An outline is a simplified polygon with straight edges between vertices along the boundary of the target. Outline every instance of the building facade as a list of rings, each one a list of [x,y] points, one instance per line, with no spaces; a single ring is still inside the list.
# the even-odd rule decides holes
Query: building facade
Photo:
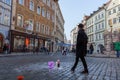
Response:
[[[63,17],[62,14],[60,7],[58,3],[59,2],[56,2],[56,6],[55,15],[56,16],[55,23],[55,29],[54,27],[55,31],[54,33],[55,43],[55,47],[54,47],[56,52],[56,50],[61,50],[63,47],[60,45],[56,45],[59,44],[63,44],[64,42],[64,24],[65,22]],[[58,0],[56,0],[56,1],[57,1]]]
[[[89,46],[92,42],[94,49],[95,47],[95,26],[94,28],[95,24],[94,18],[95,18],[94,14],[91,14],[87,20],[86,23],[86,32],[88,36],[88,48],[89,50]]]
[[[10,39],[9,35],[9,31],[11,26],[11,6],[12,0],[0,0],[0,52],[4,51],[2,50],[4,43],[8,43],[9,45],[9,39]]]
[[[54,37],[53,33],[54,31],[54,25],[56,24],[55,13],[56,1],[52,0],[13,0],[13,6],[12,19],[11,36],[11,51],[24,51],[24,48],[26,48],[26,51],[32,51],[39,47],[45,46],[49,51],[53,51],[54,43],[54,41],[52,41]]]
[[[73,28],[70,34],[71,40],[71,46],[72,44],[71,49],[74,49],[72,48],[76,49],[77,38],[78,28],[79,27],[75,27],[74,30]]]
[[[92,43],[94,47],[94,53],[103,53],[103,50],[105,50],[105,46],[104,33],[107,28],[106,20],[107,18],[107,14],[106,16],[107,9],[109,2],[108,2],[102,6],[98,8],[98,10],[93,12],[89,17],[87,20],[86,29],[89,40],[89,42],[88,47],[90,43],[91,44]]]
[[[112,51],[111,55],[112,54],[114,54],[113,46],[113,42],[115,42],[120,41],[120,0],[110,0],[110,2],[107,9],[107,14],[106,12],[107,16],[107,23],[106,21],[107,25],[107,28],[104,34],[105,42],[106,51],[107,51],[109,55],[110,51]]]

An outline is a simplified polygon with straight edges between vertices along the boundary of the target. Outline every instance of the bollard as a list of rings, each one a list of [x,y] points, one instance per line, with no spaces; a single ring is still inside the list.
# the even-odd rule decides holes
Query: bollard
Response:
[[[59,69],[60,65],[60,60],[58,58],[57,62],[57,66]]]
[[[24,76],[18,76],[17,79],[19,80],[23,80],[24,78]]]

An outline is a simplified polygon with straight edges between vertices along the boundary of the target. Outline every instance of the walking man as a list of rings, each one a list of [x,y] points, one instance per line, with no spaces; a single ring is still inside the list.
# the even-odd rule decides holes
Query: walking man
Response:
[[[86,32],[85,34],[83,27],[84,29],[84,25],[83,24],[79,24],[78,27],[79,31],[78,32],[77,38],[76,51],[76,59],[74,65],[71,69],[71,72],[74,72],[79,60],[79,58],[80,58],[84,67],[84,69],[81,73],[83,74],[88,73],[88,70],[85,58],[84,57],[86,56],[87,50],[87,46],[88,38],[86,34]]]

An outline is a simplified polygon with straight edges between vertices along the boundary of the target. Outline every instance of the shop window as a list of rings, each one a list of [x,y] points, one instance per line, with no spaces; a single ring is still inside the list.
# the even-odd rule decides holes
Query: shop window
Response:
[[[24,46],[25,40],[25,38],[21,36],[15,36],[14,39],[14,49],[16,49],[22,51]]]

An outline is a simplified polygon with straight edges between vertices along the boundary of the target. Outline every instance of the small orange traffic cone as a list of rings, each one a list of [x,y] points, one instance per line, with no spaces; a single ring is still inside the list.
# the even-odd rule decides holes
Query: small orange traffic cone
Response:
[[[17,79],[19,80],[23,80],[24,78],[24,76],[20,75],[21,76],[17,76]]]

